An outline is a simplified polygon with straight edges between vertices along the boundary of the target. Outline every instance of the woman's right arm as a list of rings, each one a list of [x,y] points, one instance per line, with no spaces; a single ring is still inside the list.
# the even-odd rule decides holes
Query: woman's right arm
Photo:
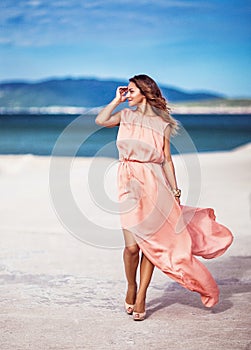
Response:
[[[117,88],[116,93],[116,97],[104,108],[100,111],[95,120],[96,124],[107,127],[112,127],[118,125],[119,125],[121,117],[121,111],[117,112],[113,114],[112,113],[114,110],[120,103],[125,102],[126,98],[127,86],[121,86]]]

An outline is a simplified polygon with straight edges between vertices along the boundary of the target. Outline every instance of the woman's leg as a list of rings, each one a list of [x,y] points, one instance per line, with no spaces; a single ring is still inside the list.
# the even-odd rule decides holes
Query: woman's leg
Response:
[[[139,248],[131,232],[127,230],[124,229],[123,231],[125,243],[125,247],[123,257],[124,261],[125,273],[128,284],[128,287],[125,301],[129,304],[134,305],[136,299],[137,287],[136,279],[137,269],[139,262]]]
[[[134,310],[135,312],[142,313],[145,311],[145,301],[146,297],[147,289],[150,283],[154,268],[154,266],[142,252],[142,255],[140,269],[140,284],[139,289],[137,295],[136,302]]]

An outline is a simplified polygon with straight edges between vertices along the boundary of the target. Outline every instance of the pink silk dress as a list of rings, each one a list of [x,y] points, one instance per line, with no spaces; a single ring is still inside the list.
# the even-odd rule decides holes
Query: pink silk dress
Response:
[[[157,267],[170,277],[189,290],[200,293],[203,304],[207,307],[211,307],[218,302],[219,292],[217,284],[208,270],[194,255],[209,259],[220,256],[231,245],[233,237],[230,231],[224,226],[216,222],[213,208],[195,208],[178,204],[173,195],[163,169],[164,154],[163,150],[165,129],[168,124],[160,117],[148,117],[129,109],[124,109],[121,113],[121,120],[117,138],[117,145],[119,152],[118,184],[121,222],[123,228],[131,232],[144,255]]]

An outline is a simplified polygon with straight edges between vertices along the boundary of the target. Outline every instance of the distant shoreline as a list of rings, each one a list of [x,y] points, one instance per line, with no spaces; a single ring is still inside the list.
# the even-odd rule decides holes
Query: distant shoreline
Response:
[[[51,106],[47,107],[34,107],[24,108],[18,107],[14,108],[0,107],[0,115],[9,114],[51,114],[55,115],[59,114],[76,115],[84,114],[89,115],[95,115],[104,107],[97,107],[89,108],[85,107],[63,106]],[[189,105],[171,105],[171,109],[173,114],[221,114],[251,114],[251,106],[226,106],[222,105],[210,106],[205,106],[201,105],[199,106]]]
[[[173,106],[172,109],[172,113],[175,114],[251,114],[251,106],[187,106],[183,105],[185,106]]]

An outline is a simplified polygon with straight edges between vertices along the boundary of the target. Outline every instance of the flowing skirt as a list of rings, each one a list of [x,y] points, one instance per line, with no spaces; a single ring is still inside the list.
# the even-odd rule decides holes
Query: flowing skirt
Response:
[[[118,174],[119,186],[119,197],[121,205],[121,219],[122,227],[132,232],[137,243],[146,257],[160,270],[189,290],[200,293],[203,304],[207,307],[213,307],[219,300],[219,289],[214,279],[208,269],[194,256],[200,256],[206,259],[214,258],[223,254],[232,243],[233,237],[230,230],[215,220],[214,210],[210,208],[196,208],[178,204],[166,183],[160,166],[155,164],[148,166],[129,162],[131,163],[121,164]]]

